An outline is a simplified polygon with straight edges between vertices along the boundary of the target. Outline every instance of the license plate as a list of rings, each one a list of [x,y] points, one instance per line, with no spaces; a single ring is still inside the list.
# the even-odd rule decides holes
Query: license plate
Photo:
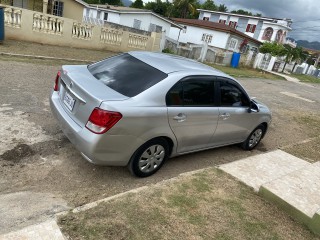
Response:
[[[71,111],[72,111],[75,103],[75,99],[73,99],[66,91],[64,98],[63,103],[64,101],[65,106]]]

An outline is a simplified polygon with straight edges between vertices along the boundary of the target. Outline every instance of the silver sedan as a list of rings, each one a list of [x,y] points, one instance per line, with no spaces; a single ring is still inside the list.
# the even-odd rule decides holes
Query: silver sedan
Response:
[[[100,165],[119,166],[127,166],[134,175],[141,177],[147,177],[158,171],[167,158],[192,152],[233,144],[240,144],[244,150],[252,150],[264,136],[271,120],[271,113],[267,107],[255,100],[251,99],[243,88],[235,79],[211,67],[189,59],[159,53],[141,52],[128,52],[106,59],[90,65],[68,66],[62,66],[56,77],[50,100],[51,108],[64,133],[75,146],[89,162]]]

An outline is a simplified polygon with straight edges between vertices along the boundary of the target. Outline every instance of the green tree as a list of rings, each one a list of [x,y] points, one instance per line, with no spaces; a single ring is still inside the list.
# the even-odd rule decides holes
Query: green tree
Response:
[[[220,4],[218,8],[218,11],[223,12],[227,12],[228,10],[227,6],[223,4]]]
[[[279,44],[275,42],[265,42],[259,49],[260,52],[265,54],[268,53],[272,55],[273,56],[283,56],[284,54],[284,48],[282,44]]]
[[[282,54],[284,57],[285,55],[285,62],[284,66],[282,70],[283,73],[284,71],[286,66],[289,62],[294,61],[299,58],[299,52],[295,49],[297,48],[294,48],[287,44],[285,44],[284,47]]]
[[[174,6],[175,14],[173,15],[183,18],[194,18],[196,14],[196,7],[198,4],[197,0],[174,0],[173,4]]]
[[[152,10],[154,12],[163,16],[170,17],[170,12],[171,8],[170,8],[173,4],[167,1],[168,2],[163,2],[160,0],[158,0],[154,2],[147,2],[144,6],[145,9]]]
[[[135,0],[130,6],[130,7],[134,8],[138,8],[141,9],[145,6],[144,5],[142,0]]]
[[[293,72],[293,71],[298,63],[299,64],[300,64],[307,60],[309,56],[309,53],[305,51],[304,51],[302,47],[298,47],[294,48],[295,53],[294,55],[294,59],[291,59],[295,61],[295,63],[293,67],[291,72]]]
[[[202,9],[216,11],[218,8],[215,4],[213,0],[206,0],[201,6]]]
[[[252,16],[253,14],[251,12],[243,10],[244,9],[240,9],[238,10],[234,10],[230,12],[232,13],[244,15]]]

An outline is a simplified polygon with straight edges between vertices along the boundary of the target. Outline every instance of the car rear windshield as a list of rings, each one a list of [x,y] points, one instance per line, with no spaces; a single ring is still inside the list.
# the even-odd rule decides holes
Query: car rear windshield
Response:
[[[88,66],[88,69],[95,78],[103,82],[107,86],[120,93],[126,96],[131,97],[135,96],[146,90],[167,77],[167,74],[159,70],[154,68],[149,65],[126,53],[113,57],[104,60],[93,64]]]

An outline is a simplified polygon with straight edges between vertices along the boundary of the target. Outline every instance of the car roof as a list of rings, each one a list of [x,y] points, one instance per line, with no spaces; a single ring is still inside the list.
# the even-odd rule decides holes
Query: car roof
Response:
[[[128,53],[138,59],[159,70],[167,74],[174,72],[187,71],[191,71],[193,70],[197,72],[201,72],[205,75],[214,75],[230,77],[224,73],[209,66],[201,63],[194,60],[175,55],[161,53],[140,51],[133,51]]]

